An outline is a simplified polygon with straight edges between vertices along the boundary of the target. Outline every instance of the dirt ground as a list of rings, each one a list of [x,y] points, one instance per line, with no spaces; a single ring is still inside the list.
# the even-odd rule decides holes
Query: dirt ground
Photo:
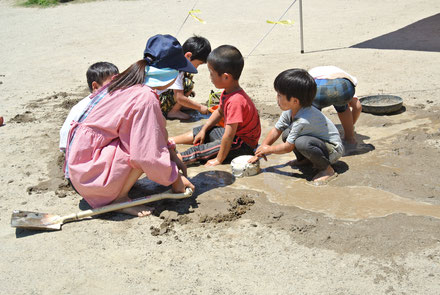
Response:
[[[136,293],[171,294],[440,294],[440,288],[440,120],[440,3],[434,0],[370,1],[303,1],[305,54],[300,54],[299,3],[295,3],[283,19],[293,19],[293,26],[276,26],[249,57],[250,53],[271,27],[265,20],[277,20],[292,2],[279,0],[269,1],[185,1],[100,1],[65,4],[45,9],[20,7],[9,1],[0,1],[0,115],[6,119],[0,131],[0,294],[121,294]],[[389,115],[362,114],[356,126],[357,147],[349,150],[335,166],[338,177],[325,186],[310,186],[311,171],[294,169],[285,165],[294,155],[270,156],[268,162],[261,161],[262,173],[252,177],[234,178],[229,164],[206,170],[203,166],[189,167],[189,175],[196,186],[195,196],[184,200],[166,200],[155,203],[154,215],[146,218],[133,218],[111,212],[95,218],[65,224],[60,232],[40,232],[10,227],[11,213],[16,209],[65,215],[89,208],[85,201],[66,184],[61,173],[63,158],[58,149],[59,130],[70,108],[88,93],[85,78],[86,67],[97,61],[111,61],[123,70],[141,57],[147,38],[157,33],[176,34],[184,23],[177,37],[182,42],[194,33],[209,38],[213,48],[223,44],[236,45],[247,59],[240,83],[256,103],[261,116],[265,135],[277,119],[280,111],[276,104],[272,83],[278,73],[291,67],[308,68],[321,65],[337,65],[358,78],[357,96],[389,94],[402,97],[405,105],[399,112]],[[201,66],[195,81],[196,101],[205,102],[212,88],[206,66]],[[135,198],[166,190],[146,179],[140,179],[130,193]],[[191,122],[167,121],[171,136],[203,123],[205,119],[199,116]],[[184,24],[187,13],[194,7],[202,12],[196,15],[207,22],[203,25],[190,16]],[[335,110],[328,107],[325,112],[342,132]]]

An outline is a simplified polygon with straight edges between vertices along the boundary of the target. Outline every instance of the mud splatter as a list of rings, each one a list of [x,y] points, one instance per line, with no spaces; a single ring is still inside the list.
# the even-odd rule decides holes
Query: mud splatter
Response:
[[[9,120],[9,123],[27,123],[34,122],[36,119],[31,111],[25,111],[24,113],[15,115],[14,117]]]
[[[31,186],[27,188],[27,192],[29,195],[34,194],[38,194],[43,193],[49,191],[54,191],[56,196],[60,198],[65,198],[69,192],[73,192],[73,189],[66,179],[65,180],[63,171],[64,159],[64,154],[57,150],[52,159],[48,165],[49,175],[49,179],[41,182],[35,186]]]
[[[59,92],[57,93],[56,93],[45,98],[43,99],[48,100],[57,99],[61,98],[65,98],[69,96],[70,95],[66,92]]]
[[[178,213],[174,211],[170,211],[166,210],[161,213],[159,218],[163,219],[163,221],[159,226],[159,227],[152,226],[150,227],[151,235],[154,236],[159,236],[169,234],[173,234],[176,232],[172,229],[174,228],[174,224],[177,223],[181,225],[184,225],[192,222],[191,218],[189,216],[185,215],[178,215]],[[178,237],[176,236],[176,240],[178,240]]]
[[[248,195],[243,195],[229,202],[230,207],[228,210],[229,212],[225,214],[220,213],[213,216],[205,215],[200,216],[199,221],[201,223],[206,223],[210,222],[213,223],[218,223],[232,221],[239,219],[242,215],[246,213],[255,202],[253,198]]]
[[[237,197],[232,200],[227,201],[228,205],[227,213],[218,213],[214,215],[204,214],[200,216],[198,220],[195,218],[191,218],[188,214],[182,215],[178,215],[178,212],[174,211],[167,210],[160,213],[160,218],[164,219],[162,223],[158,227],[152,226],[150,227],[151,235],[156,236],[166,235],[176,233],[173,229],[175,224],[185,225],[191,223],[217,223],[230,222],[239,219],[243,215],[249,210],[251,206],[255,204],[255,201],[252,196],[248,194],[244,194],[244,195]]]
[[[293,225],[290,229],[291,232],[294,232],[300,234],[304,234],[316,228],[316,225],[311,224],[307,224],[305,225],[300,225],[302,226],[297,225]]]
[[[173,221],[169,220],[164,220],[160,225],[159,227],[152,226],[150,227],[151,235],[153,236],[157,236],[164,235],[170,233],[174,233],[173,227],[174,227]]]
[[[68,99],[63,101],[59,106],[62,108],[70,111],[70,109],[78,103],[82,98],[78,98],[76,99]]]

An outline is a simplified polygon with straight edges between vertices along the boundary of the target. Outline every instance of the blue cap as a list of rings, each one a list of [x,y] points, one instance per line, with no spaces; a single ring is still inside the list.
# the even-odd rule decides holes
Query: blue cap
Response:
[[[180,71],[192,73],[197,73],[197,70],[192,64],[185,56],[182,48],[178,40],[174,37],[170,35],[164,35],[158,34],[148,39],[144,53],[144,59],[148,61],[151,66],[161,69],[162,68],[169,68],[174,69]]]

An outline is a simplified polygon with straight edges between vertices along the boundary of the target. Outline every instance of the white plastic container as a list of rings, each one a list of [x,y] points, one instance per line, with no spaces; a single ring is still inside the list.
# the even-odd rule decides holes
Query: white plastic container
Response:
[[[248,163],[248,160],[252,158],[254,156],[248,155],[244,155],[234,158],[231,162],[232,173],[235,177],[239,177],[252,176],[258,174],[260,171],[260,164],[258,159],[255,163]]]

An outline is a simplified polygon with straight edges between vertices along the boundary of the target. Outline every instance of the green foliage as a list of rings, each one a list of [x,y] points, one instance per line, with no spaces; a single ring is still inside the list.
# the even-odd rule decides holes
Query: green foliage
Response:
[[[45,7],[55,5],[56,5],[60,2],[57,0],[25,0],[27,1],[23,3],[23,5],[28,6],[41,6]]]

